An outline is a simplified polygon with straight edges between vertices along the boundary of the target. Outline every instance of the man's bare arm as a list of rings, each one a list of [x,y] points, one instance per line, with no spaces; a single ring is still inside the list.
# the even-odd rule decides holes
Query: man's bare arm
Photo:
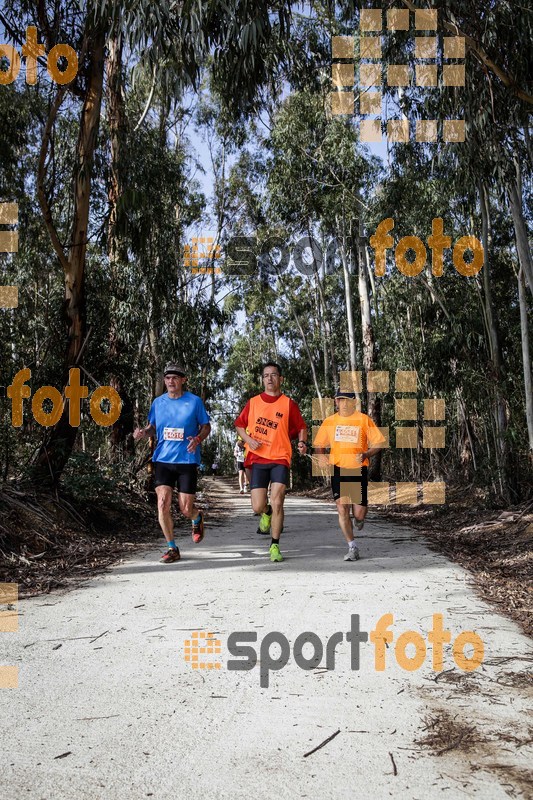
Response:
[[[134,431],[133,436],[134,439],[137,440],[144,438],[148,438],[156,436],[156,431],[155,427],[150,423],[147,427],[143,428],[138,428]]]
[[[236,426],[237,432],[246,443],[253,452],[260,447],[261,443],[253,438],[248,434],[244,428]]]

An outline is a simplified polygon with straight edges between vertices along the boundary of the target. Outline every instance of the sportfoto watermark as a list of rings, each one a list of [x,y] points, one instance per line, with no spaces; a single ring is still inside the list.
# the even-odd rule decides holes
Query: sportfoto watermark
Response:
[[[323,267],[326,275],[334,274],[338,243],[332,238],[323,250],[314,237],[303,236],[296,243],[290,244],[279,236],[271,236],[259,246],[255,236],[234,236],[229,239],[225,248],[224,274],[228,276],[251,276],[260,271],[264,274],[275,276],[282,274],[288,267],[291,260],[296,270],[306,276],[311,276]],[[395,249],[395,263],[399,271],[407,277],[417,277],[427,264],[427,250],[423,241],[417,236],[406,236],[400,239]],[[462,236],[453,244],[452,259],[456,272],[465,277],[472,277],[480,271],[484,263],[484,250],[481,241],[473,236]],[[386,271],[386,251],[394,246],[394,239],[389,233],[395,226],[393,218],[388,218],[379,223],[375,232],[368,241],[375,254],[375,276],[384,276]],[[432,253],[431,264],[432,274],[436,277],[443,276],[444,252],[452,248],[452,238],[444,234],[444,222],[442,218],[433,218],[432,223],[432,233],[428,236],[427,243]],[[198,252],[198,241],[208,242],[213,240],[205,238],[192,240],[193,244],[184,248],[184,266],[192,267],[192,272],[220,272],[219,268],[212,265],[221,258],[221,252],[219,247],[206,250],[203,255]],[[199,268],[199,261],[202,257],[210,263]],[[471,260],[464,259],[467,252],[472,252]],[[408,252],[415,254],[412,260],[407,259]],[[272,256],[273,250],[277,253],[276,258]],[[365,241],[365,237],[360,234],[360,239]]]
[[[227,648],[230,654],[237,658],[227,660],[227,669],[231,671],[248,671],[254,669],[259,661],[259,680],[261,688],[268,688],[271,672],[281,671],[288,663],[291,655],[291,645],[286,636],[278,631],[267,633],[260,642],[259,652],[250,644],[258,642],[258,635],[255,631],[232,632],[227,638]],[[351,670],[360,670],[360,645],[369,641],[374,645],[374,669],[378,672],[386,671],[387,664],[387,649],[394,639],[394,633],[390,629],[394,622],[393,614],[388,613],[381,616],[371,632],[360,630],[360,618],[358,614],[351,614],[351,628],[345,635],[350,647]],[[325,654],[325,669],[335,670],[337,645],[344,641],[344,634],[338,631],[328,639],[325,647],[320,637],[315,632],[305,631],[297,636],[292,647],[292,655],[297,666],[304,671],[315,669],[321,665]],[[221,670],[222,664],[219,660],[210,660],[209,656],[221,654],[221,642],[211,633],[194,631],[191,640],[185,640],[184,657],[193,669]],[[399,635],[394,646],[394,659],[402,669],[411,672],[420,669],[426,661],[426,641],[418,631],[408,630]],[[462,671],[471,672],[480,667],[484,657],[484,644],[480,636],[473,631],[461,631],[452,643],[452,655],[456,666]],[[443,614],[433,614],[433,625],[427,636],[427,640],[432,646],[432,669],[437,672],[442,671],[444,663],[443,644],[451,644],[452,632],[443,628]],[[312,655],[304,655],[303,649],[307,644],[312,650]],[[467,646],[472,647],[472,656],[466,656],[464,651]],[[271,648],[279,648],[280,652],[276,658],[271,652]],[[407,649],[410,645],[414,653],[408,656]]]
[[[47,58],[47,70],[52,80],[59,84],[68,84],[76,77],[78,70],[78,58],[74,49],[67,44],[56,44],[49,52]],[[22,47],[22,54],[26,60],[26,83],[32,85],[37,84],[37,60],[46,54],[44,44],[38,42],[37,27],[29,26],[26,31],[26,42]],[[20,53],[10,44],[0,44],[0,85],[9,85],[17,79],[21,68],[21,62]],[[66,64],[65,69],[58,69],[58,59],[63,59]]]

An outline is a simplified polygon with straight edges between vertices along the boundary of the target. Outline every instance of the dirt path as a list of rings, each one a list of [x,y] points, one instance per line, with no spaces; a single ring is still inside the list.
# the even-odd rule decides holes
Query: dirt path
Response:
[[[527,672],[533,661],[531,642],[514,623],[490,610],[470,589],[466,572],[431,550],[411,530],[370,516],[360,541],[362,560],[356,563],[343,562],[344,548],[331,505],[303,498],[289,498],[282,547],[285,563],[270,564],[267,554],[268,537],[256,535],[257,519],[251,515],[248,498],[236,493],[234,484],[218,479],[215,492],[233,512],[216,525],[213,519],[203,543],[195,547],[188,535],[179,538],[183,561],[169,566],[159,564],[160,546],[127,560],[74,591],[26,600],[19,605],[19,632],[0,635],[0,663],[19,667],[19,689],[1,689],[0,773],[10,799],[54,800],[164,798],[356,798],[531,797],[532,725],[528,712],[533,694]],[[409,672],[397,665],[395,643],[405,630],[419,631],[427,642],[433,614],[442,614],[453,641],[462,630],[475,630],[485,643],[484,663],[470,674],[457,668],[449,645],[445,645],[443,670],[433,672],[431,644],[420,669]],[[374,643],[361,644],[359,670],[351,670],[351,648],[346,638],[336,646],[336,670],[325,670],[326,646],[333,633],[350,631],[351,615],[360,614],[361,630],[371,631],[382,615],[392,613],[394,641],[385,649],[385,671],[374,670]],[[221,669],[193,669],[184,657],[184,643],[194,631],[211,632],[221,643],[221,653],[203,657],[221,663]],[[260,663],[248,671],[228,670],[228,636],[233,632],[254,632]],[[322,662],[304,671],[295,663],[292,647],[299,633],[316,632],[325,648]],[[271,631],[284,635],[290,644],[290,658],[284,669],[270,670],[264,639]],[[313,645],[306,644],[301,655],[311,661]],[[270,645],[271,659],[279,657],[279,645]],[[334,734],[324,747],[306,755]]]

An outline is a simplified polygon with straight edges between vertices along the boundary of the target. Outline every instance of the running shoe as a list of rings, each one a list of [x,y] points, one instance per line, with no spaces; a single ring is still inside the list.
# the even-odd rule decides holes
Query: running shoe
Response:
[[[271,505],[268,505],[265,512],[261,514],[259,522],[259,532],[267,535],[270,531],[271,525],[272,509]]]
[[[269,552],[270,552],[270,560],[273,562],[280,562],[284,560],[280,552],[279,545],[277,544],[271,544]]]
[[[344,561],[355,561],[359,560],[360,556],[357,546],[356,546],[349,547],[347,554],[344,557]]]
[[[240,494],[243,495],[244,493],[244,489],[240,489]]]
[[[204,521],[203,514],[201,511],[199,512],[200,520],[197,524],[193,520],[192,529],[192,538],[194,543],[200,543],[204,537]]]
[[[172,563],[180,560],[180,553],[179,548],[168,548],[167,552],[160,558],[161,562],[166,563]]]
[[[354,520],[357,530],[361,531],[364,526],[365,522],[364,518],[363,520],[357,520],[355,517]]]

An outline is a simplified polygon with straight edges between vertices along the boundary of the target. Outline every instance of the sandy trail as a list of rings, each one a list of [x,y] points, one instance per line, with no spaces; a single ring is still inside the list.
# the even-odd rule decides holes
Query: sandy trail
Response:
[[[361,561],[348,564],[332,504],[289,496],[282,544],[283,564],[270,564],[267,553],[269,538],[258,535],[247,497],[240,496],[229,482],[218,479],[215,487],[233,513],[221,525],[208,527],[204,541],[195,547],[188,534],[179,539],[183,560],[175,565],[160,565],[161,543],[73,590],[24,601],[19,604],[19,632],[0,635],[0,663],[19,667],[19,689],[1,689],[0,765],[4,797],[43,800],[162,798],[358,798],[525,797],[531,794],[531,689],[526,673],[533,660],[531,642],[513,622],[494,612],[473,593],[466,572],[429,548],[414,531],[377,519],[371,512],[360,541]],[[422,667],[409,673],[396,663],[395,643],[405,630],[419,631],[426,641],[435,613],[442,614],[453,641],[462,630],[475,630],[485,643],[484,663],[476,672],[464,673],[455,665],[450,645],[445,645],[443,671],[433,672],[431,644]],[[269,673],[269,688],[260,687],[260,675],[269,663],[266,656],[250,671],[228,670],[228,636],[233,632],[255,632],[258,655],[265,635],[277,630],[291,643],[290,659],[284,668]],[[392,612],[394,641],[386,650],[385,672],[374,670],[374,644],[361,644],[359,670],[352,670],[350,644],[344,639],[336,648],[336,670],[324,669],[327,642],[334,633],[350,631],[351,615],[360,614],[361,630],[371,631],[381,616]],[[194,669],[184,659],[184,643],[194,631],[212,632],[221,643],[221,654],[204,657],[221,663],[221,669]],[[298,635],[308,630],[317,634],[325,647],[322,664],[303,671],[295,662],[292,647]],[[334,739],[307,757],[303,756],[339,730]],[[310,659],[313,647],[307,643],[302,655]],[[273,643],[269,652],[276,659],[281,651]],[[432,738],[433,749],[419,742]]]

